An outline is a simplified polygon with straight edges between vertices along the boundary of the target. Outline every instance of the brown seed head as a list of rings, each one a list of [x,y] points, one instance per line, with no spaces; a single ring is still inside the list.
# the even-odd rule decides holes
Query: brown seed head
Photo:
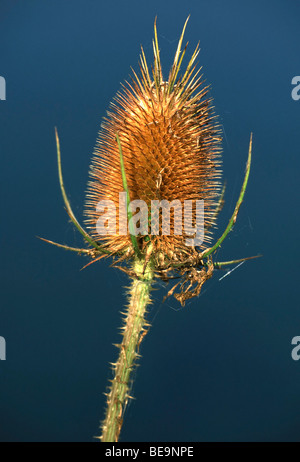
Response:
[[[129,255],[133,254],[130,235],[119,235],[119,220],[124,218],[124,211],[119,210],[119,193],[124,191],[121,172],[119,151],[116,139],[118,133],[121,143],[128,186],[130,193],[130,200],[140,199],[146,203],[150,212],[152,200],[179,200],[182,206],[185,200],[204,200],[205,216],[205,236],[202,248],[210,241],[211,228],[214,224],[217,198],[219,194],[220,162],[220,134],[208,93],[209,88],[203,86],[203,82],[194,62],[200,50],[197,46],[184,72],[179,74],[186,47],[181,51],[185,23],[167,82],[163,80],[157,37],[156,24],[154,28],[155,38],[153,42],[154,56],[154,65],[150,74],[143,49],[140,60],[140,77],[133,71],[134,76],[114,98],[99,134],[92,162],[86,207],[87,223],[94,238],[106,246],[112,252],[123,252]],[[176,235],[176,215],[171,208],[170,235],[161,235],[161,219],[158,235],[152,235],[149,224],[149,239],[144,236],[137,237],[141,251],[150,239],[153,245],[156,266],[164,267],[176,262],[182,262],[195,254],[195,248],[186,246],[186,238],[191,235],[184,228],[182,235]],[[98,202],[111,199],[116,205],[117,232],[113,235],[99,236],[95,227],[100,214],[96,209]],[[193,210],[193,223],[195,223],[195,210]]]

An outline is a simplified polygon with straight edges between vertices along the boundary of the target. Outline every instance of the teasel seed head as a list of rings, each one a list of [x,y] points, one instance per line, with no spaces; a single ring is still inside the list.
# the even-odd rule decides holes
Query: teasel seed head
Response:
[[[185,70],[181,72],[182,62],[187,46],[182,50],[182,43],[187,21],[186,20],[167,81],[163,79],[155,22],[153,43],[154,63],[150,73],[143,49],[140,58],[140,75],[133,71],[133,76],[116,95],[103,122],[96,145],[91,166],[85,213],[87,217],[86,222],[94,239],[113,253],[123,254],[129,257],[133,255],[134,251],[129,233],[123,236],[119,234],[120,220],[126,220],[123,209],[119,208],[119,193],[124,191],[121,171],[119,150],[116,138],[117,133],[121,143],[128,188],[131,201],[138,199],[145,201],[150,212],[152,200],[180,201],[183,206],[185,200],[204,200],[204,225],[205,233],[201,251],[210,243],[212,230],[215,224],[215,212],[220,191],[220,169],[221,140],[220,131],[209,95],[209,87],[204,85],[200,70],[195,63],[200,49],[198,44]],[[195,248],[186,245],[186,239],[191,237],[189,231],[184,228],[181,235],[176,234],[176,215],[171,208],[170,235],[162,235],[160,218],[158,235],[152,235],[149,223],[149,236],[136,236],[139,247],[142,253],[151,240],[152,246],[152,257],[157,268],[171,267],[192,257],[197,253]],[[96,209],[98,202],[105,200],[112,200],[116,207],[116,234],[99,235],[96,226],[100,213]],[[195,224],[195,209],[193,209],[193,223]]]

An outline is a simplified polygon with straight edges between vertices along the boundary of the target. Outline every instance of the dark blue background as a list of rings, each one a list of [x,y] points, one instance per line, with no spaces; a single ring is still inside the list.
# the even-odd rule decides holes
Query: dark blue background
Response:
[[[141,364],[136,373],[132,400],[126,413],[121,441],[300,441],[300,363],[291,359],[291,339],[300,332],[299,273],[299,153],[300,103],[291,98],[291,77],[300,74],[299,1],[271,1],[163,0],[94,1],[90,0],[2,1],[0,8],[0,73],[7,82],[7,101],[0,101],[1,197],[1,290],[0,333],[7,341],[7,360],[0,363],[0,441],[94,441],[105,404],[104,392],[110,375],[109,362],[116,359],[116,348],[111,344],[119,342],[120,311],[126,300],[124,287],[128,282],[126,276],[102,261],[80,271],[87,260],[47,245],[36,239],[37,235],[75,246],[82,246],[82,239],[68,221],[60,195],[57,175],[54,125],[58,127],[62,149],[65,182],[74,211],[81,220],[90,160],[100,123],[113,96],[130,73],[130,65],[137,69],[141,43],[151,63],[154,17],[158,15],[158,30],[163,66],[167,75],[184,21],[191,14],[185,38],[189,41],[188,57],[200,39],[199,62],[212,89],[216,109],[224,129],[224,177],[227,181],[226,203],[220,217],[218,236],[226,225],[237,199],[243,176],[250,133],[254,132],[253,163],[248,190],[235,227],[217,255],[220,261],[263,253],[262,259],[246,263],[220,282],[221,271],[204,286],[202,295],[182,308],[172,298],[161,304],[165,289],[160,283],[149,314],[152,328],[143,342]]]

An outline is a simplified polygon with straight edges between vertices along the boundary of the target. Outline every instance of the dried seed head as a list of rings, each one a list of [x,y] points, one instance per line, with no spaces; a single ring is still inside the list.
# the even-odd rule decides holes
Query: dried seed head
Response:
[[[209,242],[211,229],[214,224],[217,198],[219,194],[220,162],[220,132],[216,122],[207,87],[203,87],[203,82],[195,63],[199,50],[198,45],[184,72],[178,75],[186,48],[181,50],[185,24],[178,45],[173,64],[167,82],[163,79],[157,37],[156,24],[154,28],[155,38],[153,42],[154,58],[154,65],[150,74],[143,49],[140,60],[140,77],[134,71],[131,83],[127,83],[114,99],[100,131],[92,162],[86,207],[87,223],[94,238],[106,246],[112,252],[124,252],[128,257],[133,253],[130,235],[119,235],[120,220],[126,220],[126,212],[119,204],[119,193],[124,191],[121,172],[119,151],[116,139],[118,133],[121,142],[126,175],[131,201],[139,199],[146,203],[150,214],[152,200],[166,200],[170,202],[178,199],[183,206],[185,200],[204,200],[205,217],[204,222],[205,234],[202,247]],[[137,236],[138,244],[141,250],[151,240],[156,267],[169,267],[177,262],[185,261],[195,254],[195,249],[186,245],[186,239],[191,237],[189,230],[184,228],[181,235],[175,232],[178,216],[171,207],[169,235],[162,235],[161,215],[159,218],[159,235],[153,235],[149,224],[149,237]],[[104,200],[112,200],[116,208],[116,227],[116,233],[99,236],[96,224],[102,212],[96,211],[97,203]],[[193,225],[196,220],[195,209],[193,209]]]

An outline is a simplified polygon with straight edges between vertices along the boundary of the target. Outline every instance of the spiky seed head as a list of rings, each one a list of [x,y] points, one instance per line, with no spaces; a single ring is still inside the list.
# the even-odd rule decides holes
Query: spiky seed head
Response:
[[[140,76],[134,72],[130,83],[126,82],[122,89],[115,97],[100,130],[91,166],[86,207],[87,223],[93,237],[106,246],[112,252],[122,252],[130,257],[133,253],[130,235],[119,235],[119,220],[124,219],[124,209],[119,208],[119,193],[124,190],[121,172],[119,148],[115,138],[117,133],[121,143],[128,187],[131,201],[138,199],[143,200],[151,211],[151,200],[179,200],[183,206],[185,200],[204,200],[205,216],[204,222],[205,228],[204,247],[209,241],[215,217],[216,200],[219,193],[221,138],[215,115],[208,95],[209,87],[205,86],[195,63],[199,50],[198,44],[184,72],[179,73],[186,47],[182,50],[182,43],[187,20],[180,38],[167,82],[163,78],[157,36],[156,23],[154,27],[154,64],[150,73],[143,49],[140,58]],[[182,235],[176,235],[176,215],[171,208],[170,235],[161,235],[161,221],[159,235],[138,236],[138,242],[141,249],[151,240],[157,265],[161,267],[185,260],[194,253],[195,249],[186,245],[186,238],[191,236],[184,229]],[[101,236],[97,233],[96,224],[100,214],[96,209],[98,202],[108,199],[112,200],[116,207],[117,234]],[[195,222],[195,210],[193,210],[193,222]]]

